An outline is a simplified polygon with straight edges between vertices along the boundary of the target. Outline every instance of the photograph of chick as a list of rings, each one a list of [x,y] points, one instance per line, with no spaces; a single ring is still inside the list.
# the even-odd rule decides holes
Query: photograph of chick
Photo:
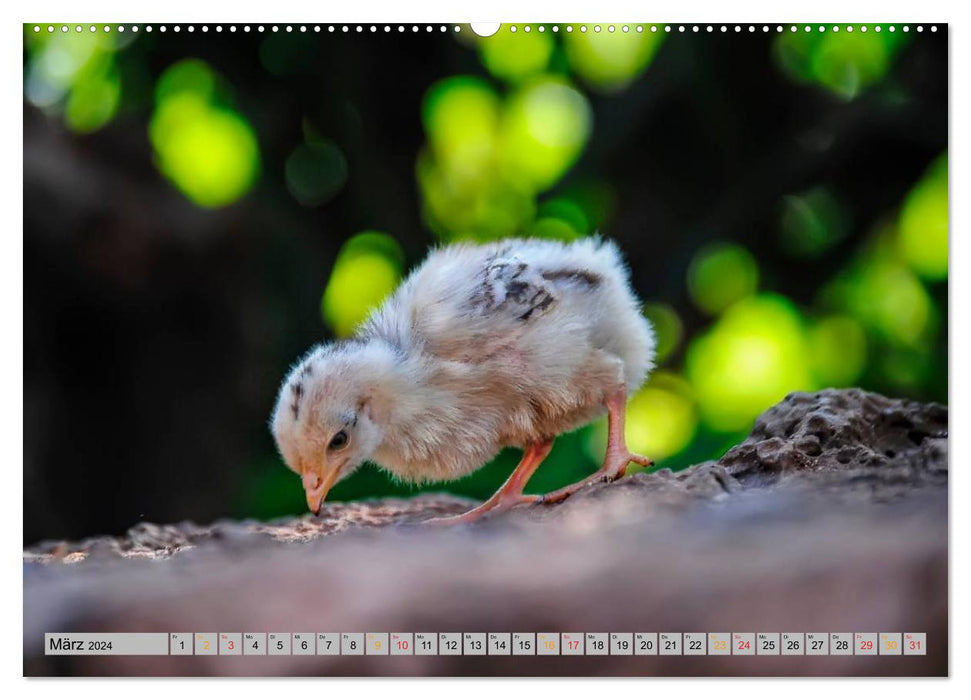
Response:
[[[630,285],[628,271],[616,244],[598,237],[569,242],[512,239],[483,245],[457,244],[435,250],[359,328],[354,338],[314,347],[293,369],[282,385],[270,424],[276,443],[287,466],[302,477],[309,510],[318,513],[330,487],[369,460],[406,482],[451,481],[479,469],[505,447],[523,448],[523,458],[504,485],[486,502],[463,515],[429,521],[439,525],[466,522],[525,503],[560,501],[585,485],[622,477],[629,462],[647,466],[654,462],[627,450],[624,435],[626,397],[642,385],[654,364],[655,336]],[[522,490],[549,452],[557,435],[577,429],[604,414],[608,414],[608,445],[602,467],[590,477],[543,496],[525,495]]]

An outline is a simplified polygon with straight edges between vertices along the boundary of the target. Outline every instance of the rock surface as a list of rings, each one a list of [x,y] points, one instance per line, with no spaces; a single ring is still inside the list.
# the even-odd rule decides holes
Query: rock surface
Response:
[[[676,473],[664,470],[591,486],[558,505],[526,506],[476,524],[445,530],[421,527],[423,518],[464,511],[468,500],[436,495],[349,504],[328,504],[320,515],[274,521],[135,526],[125,537],[42,543],[24,552],[24,670],[26,674],[163,675],[698,675],[941,675],[947,673],[947,537],[948,413],[944,406],[895,400],[853,389],[791,395],[759,417],[749,438],[719,459]],[[927,632],[927,656],[707,656],[505,657],[487,656],[45,657],[42,650],[43,632],[106,631],[425,631]]]

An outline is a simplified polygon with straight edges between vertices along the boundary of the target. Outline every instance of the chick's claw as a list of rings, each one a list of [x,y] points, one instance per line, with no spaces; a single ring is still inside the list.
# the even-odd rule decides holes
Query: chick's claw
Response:
[[[459,515],[433,518],[425,521],[421,524],[435,527],[441,527],[459,525],[474,522],[487,515],[497,514],[506,511],[519,504],[532,504],[541,500],[541,496],[520,494],[519,496],[511,497],[494,504],[487,502],[478,507]]]
[[[628,463],[633,462],[646,467],[654,466],[655,462],[649,458],[637,454],[631,453],[619,458],[614,457],[608,453],[604,466],[590,477],[539,497],[539,503],[546,504],[554,504],[564,500],[583,488],[600,483],[610,483],[625,477]]]
[[[553,439],[547,438],[533,443],[527,447],[520,462],[507,480],[492,497],[477,507],[461,515],[431,519],[425,523],[434,526],[445,526],[473,522],[487,514],[493,514],[506,511],[515,506],[524,503],[533,503],[539,500],[538,496],[522,494],[522,492],[530,478],[552,449]]]

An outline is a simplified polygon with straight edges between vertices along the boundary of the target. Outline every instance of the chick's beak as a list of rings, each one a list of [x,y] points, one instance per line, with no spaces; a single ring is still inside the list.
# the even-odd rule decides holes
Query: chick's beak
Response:
[[[317,515],[319,514],[322,503],[337,477],[340,468],[327,468],[326,466],[321,470],[308,469],[303,475],[303,484],[306,494],[307,504],[310,511]],[[320,471],[324,472],[322,477]]]

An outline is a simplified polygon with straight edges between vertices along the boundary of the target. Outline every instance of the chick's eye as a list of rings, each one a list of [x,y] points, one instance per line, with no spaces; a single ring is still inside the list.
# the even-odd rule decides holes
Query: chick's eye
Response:
[[[347,445],[349,438],[347,433],[345,430],[341,430],[334,435],[329,445],[329,449],[335,450],[340,449]]]

